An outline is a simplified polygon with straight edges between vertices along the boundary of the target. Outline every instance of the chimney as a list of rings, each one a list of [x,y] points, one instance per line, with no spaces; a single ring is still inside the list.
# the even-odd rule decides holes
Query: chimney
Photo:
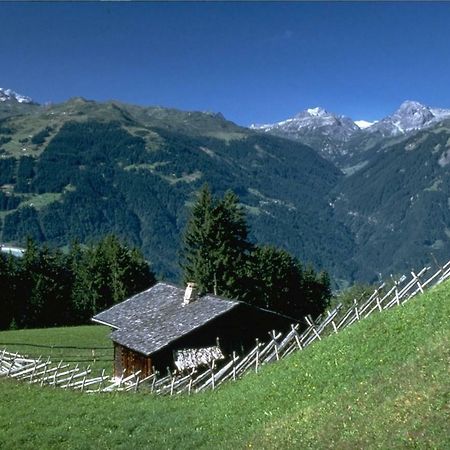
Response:
[[[187,305],[191,303],[197,299],[197,285],[192,282],[188,282],[187,285],[184,296],[183,305],[183,306]]]

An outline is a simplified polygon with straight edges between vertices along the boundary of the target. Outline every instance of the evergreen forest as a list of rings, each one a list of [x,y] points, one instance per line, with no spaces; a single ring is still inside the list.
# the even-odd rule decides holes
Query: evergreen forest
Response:
[[[0,329],[30,328],[85,324],[90,322],[91,316],[155,284],[155,277],[139,250],[130,248],[119,241],[115,236],[108,235],[97,243],[85,247],[76,243],[72,244],[67,252],[45,246],[39,246],[32,239],[28,239],[24,255],[20,258],[0,253],[0,285],[1,289],[0,306],[2,313],[0,317]]]

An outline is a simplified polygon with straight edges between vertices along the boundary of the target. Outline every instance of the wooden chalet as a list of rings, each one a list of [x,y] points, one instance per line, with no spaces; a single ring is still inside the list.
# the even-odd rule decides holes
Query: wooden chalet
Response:
[[[112,327],[111,338],[114,344],[114,372],[116,376],[125,375],[141,370],[141,376],[152,374],[153,368],[163,372],[167,367],[174,368],[174,354],[198,349],[213,348],[219,341],[222,354],[229,354],[233,351],[244,351],[255,345],[255,338],[267,339],[267,333],[274,329],[281,331],[289,328],[290,324],[295,323],[294,319],[240,302],[209,294],[197,298],[192,285],[185,290],[173,285],[162,282],[92,317],[94,322]]]

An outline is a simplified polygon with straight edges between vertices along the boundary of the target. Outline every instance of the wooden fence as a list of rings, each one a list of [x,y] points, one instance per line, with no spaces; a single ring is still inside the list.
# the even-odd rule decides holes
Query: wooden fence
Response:
[[[206,370],[199,372],[192,370],[186,373],[169,372],[164,376],[156,372],[142,379],[139,372],[126,377],[113,378],[105,374],[105,369],[99,376],[92,376],[90,367],[82,369],[62,361],[53,364],[50,359],[30,358],[6,350],[0,351],[0,377],[7,377],[34,383],[67,389],[75,389],[86,392],[137,391],[141,389],[159,395],[189,394],[217,388],[229,380],[235,381],[250,371],[258,372],[261,366],[277,361],[297,351],[302,350],[317,340],[321,340],[331,333],[337,333],[356,322],[364,319],[375,313],[404,304],[419,293],[450,278],[450,260],[426,279],[431,267],[425,267],[417,273],[412,270],[410,278],[404,276],[389,288],[383,283],[369,296],[359,301],[355,300],[353,305],[344,312],[342,304],[313,320],[310,316],[304,318],[306,329],[299,333],[299,324],[292,325],[290,331],[284,334],[274,331],[270,332],[268,341],[263,343],[256,340],[255,347],[244,355],[238,355],[234,352],[228,359],[216,366],[214,360]]]

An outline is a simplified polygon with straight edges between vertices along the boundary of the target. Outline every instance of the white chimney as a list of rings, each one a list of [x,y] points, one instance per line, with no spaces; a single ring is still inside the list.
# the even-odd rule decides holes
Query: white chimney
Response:
[[[197,296],[197,287],[195,283],[191,282],[190,281],[187,285],[184,296],[183,305],[184,306],[189,304],[196,300]]]

